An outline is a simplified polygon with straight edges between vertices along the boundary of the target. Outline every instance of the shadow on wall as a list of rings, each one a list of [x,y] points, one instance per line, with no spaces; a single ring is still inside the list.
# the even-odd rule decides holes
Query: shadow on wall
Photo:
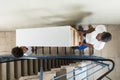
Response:
[[[73,25],[75,25],[79,23],[85,18],[93,14],[91,12],[83,11],[84,7],[83,6],[79,4],[80,5],[76,4],[71,4],[73,5],[67,4],[69,5],[63,6],[61,7],[56,9],[50,8],[41,8],[37,9],[23,10],[18,13],[18,14],[23,16],[23,17],[27,20],[23,22],[21,26],[21,24],[17,25],[18,30],[20,28],[21,28],[22,25],[22,28],[26,28],[35,27],[33,28],[37,27],[35,28],[39,27],[43,27],[58,26]]]
[[[45,19],[49,22],[43,25],[47,26],[57,26],[72,25],[76,25],[81,22],[84,18],[89,16],[93,14],[91,12],[83,11],[83,9],[82,11],[83,7],[78,5],[73,5],[75,6],[69,6],[65,8],[65,11],[68,13],[62,14],[57,14],[53,16],[46,16],[42,19]]]

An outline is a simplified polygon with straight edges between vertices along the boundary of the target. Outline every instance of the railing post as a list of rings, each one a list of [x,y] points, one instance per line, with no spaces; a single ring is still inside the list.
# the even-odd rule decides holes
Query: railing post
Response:
[[[73,76],[75,76],[75,69],[73,69]],[[75,80],[76,77],[73,77],[73,80]]]
[[[40,70],[40,80],[43,80],[43,67],[41,65]]]

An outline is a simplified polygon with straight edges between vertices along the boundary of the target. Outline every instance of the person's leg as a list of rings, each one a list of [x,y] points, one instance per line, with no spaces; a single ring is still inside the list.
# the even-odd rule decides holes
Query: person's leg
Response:
[[[82,45],[80,46],[76,46],[76,48],[74,49],[83,50],[86,48],[88,47],[83,45]]]
[[[81,32],[85,38],[86,36],[86,32],[85,34],[86,30],[79,30],[80,34]]]
[[[75,49],[83,50],[88,47],[84,45],[80,45],[82,46],[76,46]],[[83,40],[83,43],[86,43],[86,40]]]

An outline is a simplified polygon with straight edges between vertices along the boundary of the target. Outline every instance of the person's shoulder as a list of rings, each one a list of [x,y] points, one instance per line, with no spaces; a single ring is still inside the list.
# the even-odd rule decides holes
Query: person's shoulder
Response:
[[[106,26],[104,25],[98,25],[97,24],[96,29],[106,29]]]
[[[104,25],[97,25],[95,29],[96,31],[105,32],[107,31],[106,26]]]
[[[100,50],[104,48],[105,42],[98,41],[94,44],[94,48],[97,50]]]

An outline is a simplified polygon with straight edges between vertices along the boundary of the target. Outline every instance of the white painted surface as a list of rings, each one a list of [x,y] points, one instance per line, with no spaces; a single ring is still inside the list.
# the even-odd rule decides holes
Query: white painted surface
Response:
[[[120,24],[120,0],[0,0],[0,31],[7,30],[14,30],[20,28],[24,28],[46,26],[55,26],[66,25],[75,24],[79,22],[83,24],[91,24],[89,23],[98,24]],[[91,15],[89,14],[90,12],[91,14]]]
[[[16,32],[16,46],[60,46],[58,47],[63,46],[69,46],[73,45],[71,43],[71,35],[70,26],[58,26],[60,27],[55,27],[39,28],[23,29],[17,29]]]

